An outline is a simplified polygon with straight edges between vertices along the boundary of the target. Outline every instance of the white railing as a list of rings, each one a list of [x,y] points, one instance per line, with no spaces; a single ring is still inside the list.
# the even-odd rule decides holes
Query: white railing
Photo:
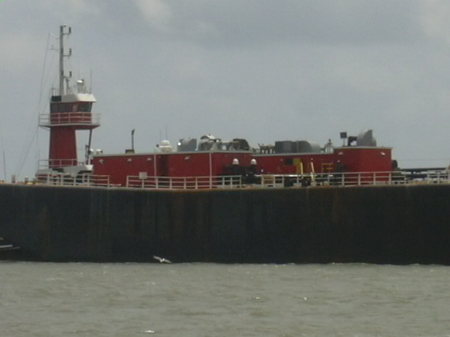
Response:
[[[448,169],[443,171],[434,171],[419,173],[413,173],[405,171],[373,172],[350,172],[322,173],[298,175],[263,175],[259,176],[260,184],[261,187],[288,187],[292,186],[296,187],[303,186],[354,186],[377,185],[421,184],[420,183],[430,184],[432,183],[437,184],[450,183],[450,177]]]
[[[200,189],[223,188],[239,188],[243,186],[241,176],[216,176],[208,177],[210,176],[184,177],[151,177],[141,178],[138,176],[127,176],[126,187],[149,189],[180,189],[184,190],[189,189]]]
[[[148,189],[188,190],[240,188],[248,187],[261,188],[280,188],[291,187],[296,188],[312,186],[338,186],[342,187],[351,186],[431,184],[450,184],[450,175],[448,169],[443,171],[415,172],[400,171],[388,172],[359,172],[307,174],[301,175],[272,175],[268,174],[249,177],[236,176],[228,176],[168,177],[149,177],[127,176],[125,187],[131,188]],[[75,177],[62,173],[60,174],[40,174],[36,177],[38,183],[51,185],[68,186],[90,186],[119,187],[110,183],[110,176],[102,175],[81,174]]]
[[[84,166],[87,164],[84,162],[79,161],[76,159],[54,159],[50,160],[39,160],[38,165],[39,169],[44,169],[56,167],[80,166]]]
[[[423,173],[419,172],[411,173],[410,174],[415,178],[413,179],[415,183],[450,183],[450,168],[446,170],[435,171],[431,171]]]
[[[110,181],[110,177],[107,175],[100,175],[82,174],[75,177],[65,174],[38,174],[36,177],[37,183],[49,185],[64,186],[88,186],[111,187]]]
[[[323,173],[296,175],[260,175],[260,185],[263,187],[288,187],[325,186],[348,186],[371,185],[378,185],[403,184],[407,182],[406,177],[395,172],[347,172],[340,173]]]
[[[39,117],[39,125],[42,126],[69,125],[100,125],[100,113],[84,112],[60,112],[62,113],[40,114]]]
[[[149,177],[141,178],[138,176],[127,176],[126,187],[148,189],[198,189],[221,188],[239,188],[248,187],[273,188],[319,186],[353,186],[386,185],[417,184],[424,183],[450,183],[449,171],[432,172],[421,174],[412,174],[409,172],[395,171],[393,172],[364,172],[322,173],[298,175],[274,175],[270,174],[258,175],[252,177],[230,176],[198,177]]]

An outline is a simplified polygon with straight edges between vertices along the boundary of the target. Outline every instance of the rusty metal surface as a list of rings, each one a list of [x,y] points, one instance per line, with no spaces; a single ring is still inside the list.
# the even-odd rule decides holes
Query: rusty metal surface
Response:
[[[0,185],[0,235],[21,247],[20,258],[53,261],[153,261],[153,255],[163,256],[177,262],[192,261],[239,262],[364,262],[387,263],[429,263],[450,264],[450,185],[378,186],[343,188],[330,187],[295,189],[193,191],[147,191],[120,189],[78,188],[12,185]]]

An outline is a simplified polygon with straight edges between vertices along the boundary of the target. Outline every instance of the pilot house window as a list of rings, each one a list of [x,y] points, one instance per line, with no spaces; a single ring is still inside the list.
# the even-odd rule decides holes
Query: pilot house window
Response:
[[[51,103],[51,105],[50,109],[52,113],[76,112],[90,112],[92,107],[92,102],[79,102],[77,103]]]

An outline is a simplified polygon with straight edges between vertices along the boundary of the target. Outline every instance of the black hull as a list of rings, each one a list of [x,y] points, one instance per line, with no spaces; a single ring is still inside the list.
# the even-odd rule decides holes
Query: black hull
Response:
[[[20,247],[20,251],[7,253],[7,258],[46,261],[147,261],[155,262],[153,255],[162,256],[176,262],[275,263],[314,263],[347,262],[386,263],[392,264],[429,263],[450,265],[450,185],[339,187],[197,191],[149,191],[122,189],[77,188],[0,184],[0,236]]]

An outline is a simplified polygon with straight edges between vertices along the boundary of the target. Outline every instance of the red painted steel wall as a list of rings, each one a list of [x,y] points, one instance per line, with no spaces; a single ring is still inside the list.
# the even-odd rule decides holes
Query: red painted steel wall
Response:
[[[234,158],[238,159],[241,165],[246,166],[250,166],[251,153],[246,152],[242,153],[238,152],[217,152],[213,153],[205,152],[188,152],[184,153],[169,153],[147,154],[124,154],[100,156],[95,156],[93,160],[94,171],[94,175],[109,175],[111,184],[126,185],[126,176],[138,176],[140,172],[146,172],[148,176],[163,176],[178,177],[201,176],[216,176],[225,174],[225,167],[231,165]],[[212,169],[210,173],[210,157],[211,156]]]
[[[255,155],[255,159],[257,160],[258,168],[265,174],[301,174],[300,162],[303,162],[303,173],[311,173],[313,170],[315,173],[330,172],[334,171],[334,154],[275,154],[270,155]]]
[[[132,175],[137,176],[141,172],[146,172],[150,176],[154,175],[155,158],[156,156],[157,168],[158,171],[158,159],[159,155],[152,155],[154,154],[146,155],[122,154],[118,155],[96,156],[93,160],[94,171],[93,172],[94,175],[106,175],[110,176],[110,183],[124,186],[126,183],[126,179],[127,175]]]
[[[49,151],[49,167],[53,168],[55,167],[59,167],[75,165],[77,164],[76,135],[76,128],[68,126],[70,127],[52,127],[50,132]]]
[[[336,163],[343,163],[345,172],[386,172],[392,170],[392,165],[391,148],[375,147],[371,148],[353,147],[344,147],[335,149],[336,159]]]
[[[111,184],[126,185],[126,176],[137,176],[142,172],[146,172],[147,176],[189,177],[194,176],[218,176],[231,173],[229,168],[235,158],[239,160],[239,165],[248,167],[252,158],[257,160],[258,171],[265,174],[301,174],[300,163],[303,163],[303,173],[319,173],[334,172],[340,167],[346,172],[365,172],[392,171],[391,149],[378,147],[370,148],[344,147],[335,149],[335,153],[311,154],[276,154],[268,155],[260,154],[256,155],[248,152],[195,152],[173,153],[143,154],[125,154],[101,156],[96,156],[93,161],[95,175],[109,175]],[[210,171],[210,161],[213,165]]]
[[[208,175],[217,176],[225,174],[225,167],[230,166],[235,158],[239,160],[240,165],[249,167],[251,158],[251,153],[231,152],[202,152],[194,153],[190,152],[188,153],[176,153],[166,154],[168,162],[168,167],[167,176],[178,177],[201,176],[210,176]],[[210,173],[210,161],[211,159],[212,168]]]
[[[300,174],[300,169],[299,162],[303,162],[303,173],[309,173],[313,171],[317,173],[333,172],[343,167],[343,172],[386,172],[392,170],[392,166],[391,149],[378,147],[369,148],[355,147],[336,148],[334,153],[328,154],[288,154],[256,155],[255,157],[258,163],[258,167],[268,174]]]
[[[96,124],[92,124],[92,115],[90,111],[76,111],[84,102],[76,102],[62,103],[50,102],[50,134],[49,157],[49,166],[52,168],[67,166],[77,165],[76,132],[76,130],[90,130],[99,126]],[[89,102],[89,109],[92,109],[92,102]],[[63,112],[60,111],[64,106],[67,111]]]
[[[246,167],[250,166],[250,162],[253,157],[253,154],[248,152],[241,153],[235,152],[223,153],[213,153],[213,169],[217,174],[215,175],[220,175],[229,174],[229,169],[227,172],[227,167],[229,168],[232,164],[234,158],[239,159],[239,165]]]

